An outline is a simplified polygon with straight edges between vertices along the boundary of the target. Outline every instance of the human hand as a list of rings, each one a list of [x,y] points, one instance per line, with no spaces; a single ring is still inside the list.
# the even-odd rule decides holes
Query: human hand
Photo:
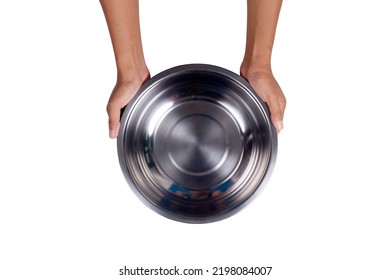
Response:
[[[142,75],[139,73],[135,75],[128,75],[126,79],[118,79],[118,80],[112,92],[107,105],[107,111],[109,119],[109,137],[113,139],[117,137],[119,132],[120,124],[120,119],[121,109],[125,107],[128,104],[139,88],[144,82],[150,78],[149,70],[145,70]]]
[[[269,67],[254,71],[249,71],[244,68],[241,68],[241,74],[251,85],[262,100],[267,103],[270,111],[271,117],[272,122],[278,134],[283,128],[283,121],[284,113],[286,106],[286,99],[270,68]]]

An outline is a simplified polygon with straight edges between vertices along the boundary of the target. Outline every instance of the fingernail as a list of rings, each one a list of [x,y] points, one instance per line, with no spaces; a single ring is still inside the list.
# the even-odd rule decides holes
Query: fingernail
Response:
[[[283,121],[278,121],[275,125],[275,127],[277,131],[278,134],[283,128]]]
[[[109,130],[109,137],[113,139],[116,137],[115,132],[114,130]]]

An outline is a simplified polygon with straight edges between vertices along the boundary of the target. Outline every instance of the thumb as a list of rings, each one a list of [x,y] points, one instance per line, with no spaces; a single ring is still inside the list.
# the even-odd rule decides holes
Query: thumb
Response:
[[[113,103],[115,102],[110,102],[107,106],[107,111],[109,118],[109,137],[113,139],[117,137],[119,132],[120,124],[120,114],[121,106],[118,104]]]
[[[278,134],[283,128],[283,111],[279,104],[279,102],[275,101],[277,102],[267,102],[267,106],[268,105],[270,111],[272,124],[273,124]]]

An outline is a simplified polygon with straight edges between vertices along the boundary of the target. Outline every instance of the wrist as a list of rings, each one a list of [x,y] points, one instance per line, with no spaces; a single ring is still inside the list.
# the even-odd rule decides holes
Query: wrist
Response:
[[[273,77],[272,69],[270,63],[263,63],[256,61],[255,62],[251,61],[246,61],[244,60],[240,68],[240,74],[249,81],[263,77]]]
[[[133,47],[135,46],[131,46],[125,50],[115,52],[115,58],[117,70],[117,76],[118,80],[125,80],[140,75],[144,74],[149,72],[146,65],[143,53],[141,46]]]
[[[149,71],[145,63],[136,63],[138,64],[117,65],[117,83],[123,83],[144,81],[150,76]]]

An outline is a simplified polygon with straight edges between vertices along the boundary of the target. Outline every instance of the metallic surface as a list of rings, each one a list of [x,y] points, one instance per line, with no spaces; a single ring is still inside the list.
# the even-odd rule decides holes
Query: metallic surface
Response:
[[[219,67],[200,64],[192,64],[172,68],[157,75],[144,84],[126,108],[122,116],[118,142],[118,155],[122,170],[131,188],[145,204],[161,215],[181,222],[196,223],[212,222],[229,217],[241,209],[263,189],[271,174],[275,163],[277,150],[277,135],[271,122],[267,106],[259,98],[246,80],[234,73]]]

